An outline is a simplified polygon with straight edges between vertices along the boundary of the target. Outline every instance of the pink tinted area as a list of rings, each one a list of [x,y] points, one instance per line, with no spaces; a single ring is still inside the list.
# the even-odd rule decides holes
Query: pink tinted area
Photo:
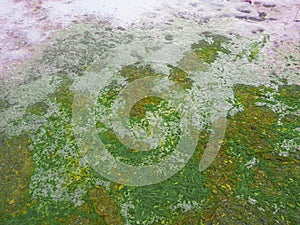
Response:
[[[257,32],[266,31],[270,35],[270,39],[275,45],[288,46],[284,49],[292,48],[292,46],[300,40],[299,32],[300,28],[300,4],[293,0],[283,0],[279,1],[271,0],[258,0],[254,1],[236,0],[204,0],[200,1],[184,0],[172,0],[168,1],[158,0],[103,0],[99,1],[91,0],[6,0],[0,0],[0,48],[1,52],[0,57],[0,78],[15,79],[14,69],[36,53],[40,47],[45,45],[47,41],[55,31],[67,28],[76,22],[88,20],[90,18],[109,21],[112,25],[128,28],[133,24],[138,24],[158,22],[163,22],[176,17],[181,17],[193,19],[213,18],[226,17],[231,16],[246,22],[250,25],[255,27],[251,32]],[[246,29],[250,29],[241,26],[237,29]]]
[[[27,59],[32,56],[39,46],[49,38],[52,31],[61,28],[58,23],[52,23],[50,18],[47,17],[47,12],[42,5],[42,1],[38,0],[12,0],[14,1],[6,0],[0,0],[0,6],[1,10],[0,15],[0,47],[1,51],[0,60],[0,77],[7,77],[14,78],[13,69],[22,64]]]

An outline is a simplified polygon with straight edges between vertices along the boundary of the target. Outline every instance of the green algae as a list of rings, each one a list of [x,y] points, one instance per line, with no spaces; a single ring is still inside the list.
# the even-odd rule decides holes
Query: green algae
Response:
[[[191,88],[193,84],[192,85],[192,81],[189,77],[189,74],[181,69],[176,67],[170,66],[169,66],[171,69],[169,77],[170,81],[171,80],[177,84],[179,84],[183,89],[187,89]]]
[[[123,67],[120,71],[120,75],[124,77],[128,82],[131,82],[138,79],[149,76],[159,76],[159,74],[155,73],[155,72],[151,67],[150,65],[143,66],[138,64],[136,64]]]
[[[138,79],[149,76],[161,76],[161,74],[156,73],[151,67],[150,65],[143,66],[136,63],[136,64],[123,67],[120,71],[120,75],[124,77],[128,82],[131,82]],[[189,79],[189,74],[183,70],[177,67],[171,66],[173,65],[168,65],[169,69],[170,67],[170,72],[169,79],[180,85],[183,89],[191,88],[192,84],[192,82],[190,78]]]
[[[55,93],[48,96],[47,103],[54,102],[59,106],[58,111],[47,115],[47,123],[40,127],[36,132],[32,139],[25,139],[21,137],[16,137],[11,140],[2,139],[7,143],[7,153],[9,153],[9,157],[2,155],[1,161],[7,161],[7,165],[15,165],[13,169],[3,171],[5,178],[9,179],[4,182],[3,190],[12,191],[14,193],[4,193],[6,198],[1,199],[6,207],[1,210],[1,214],[5,212],[5,217],[3,217],[3,224],[76,224],[80,221],[85,224],[104,224],[102,217],[96,211],[92,212],[87,212],[80,207],[76,207],[66,199],[62,199],[59,201],[51,199],[50,195],[36,197],[34,193],[38,189],[42,191],[39,186],[44,184],[44,181],[34,180],[34,176],[42,171],[49,173],[62,167],[65,171],[65,175],[61,174],[66,182],[65,186],[70,192],[74,192],[79,186],[86,185],[88,189],[91,176],[89,169],[80,167],[78,157],[76,158],[76,151],[75,139],[72,133],[71,118],[72,103],[74,94],[69,88],[71,81],[65,76],[61,76],[62,80],[61,85],[57,89]],[[40,116],[45,116],[45,112],[48,108],[46,103],[43,102],[28,106],[26,113]],[[24,161],[19,159],[24,157],[24,160],[33,161],[28,169],[27,163],[21,168],[17,165]],[[63,156],[59,151],[69,145],[72,152],[66,152]],[[14,152],[14,145],[19,150]],[[55,143],[55,148],[50,147]],[[12,180],[16,184],[10,184]],[[30,178],[31,177],[30,185],[28,186]],[[22,148],[22,153],[18,151]],[[40,133],[42,136],[38,137]],[[55,177],[50,179],[56,179]],[[18,179],[16,183],[15,179]]]
[[[44,102],[36,102],[38,103],[30,104],[26,109],[26,113],[33,114],[38,116],[42,116],[43,115],[47,112],[48,108],[47,104]]]
[[[9,102],[8,101],[4,99],[0,99],[0,110],[7,109],[5,108],[9,107]]]
[[[296,164],[300,162],[293,156],[283,158],[278,156],[275,150],[278,142],[280,143],[285,137],[280,131],[287,129],[285,125],[278,126],[277,123],[279,116],[266,107],[259,107],[255,105],[258,96],[264,92],[263,87],[249,87],[241,86],[235,90],[236,96],[245,108],[244,111],[238,113],[233,117],[229,119],[229,123],[221,152],[217,157],[213,165],[219,169],[209,168],[205,173],[211,177],[209,185],[213,187],[213,198],[207,205],[205,222],[228,224],[245,222],[248,223],[276,224],[281,223],[293,224],[298,222],[299,218],[293,206],[299,205],[299,202],[292,197],[297,195],[297,182],[299,185],[299,175],[296,171],[300,168]],[[255,163],[251,164],[248,163],[255,157]],[[299,124],[295,123],[292,126],[294,130]],[[293,136],[290,129],[289,138],[293,138]],[[288,98],[291,97],[291,91]],[[220,205],[219,202],[225,202]]]
[[[28,147],[31,141],[31,140],[28,134],[23,134],[19,136],[7,137],[1,134],[0,138],[1,142],[1,154],[0,158],[1,170],[0,174],[1,180],[0,184],[1,196],[0,201],[1,205],[0,210],[0,216],[2,221],[10,216],[10,215],[15,216],[25,213],[26,203],[30,199],[29,194],[29,179],[33,172],[34,164],[32,160],[32,155],[28,151]]]
[[[104,219],[104,224],[120,224],[120,225],[124,223],[121,216],[120,211],[120,209],[113,198],[112,198],[110,193],[104,188],[100,186],[97,186],[89,191],[89,198],[94,207],[97,214],[103,217]]]
[[[262,107],[255,104],[268,88],[237,85],[235,89],[236,99],[244,106],[244,110],[228,118],[228,124],[223,146],[213,165],[201,174],[197,174],[195,167],[199,162],[209,135],[203,131],[199,138],[199,143],[193,158],[181,172],[168,180],[159,184],[159,188],[151,186],[147,187],[134,188],[134,194],[131,187],[117,187],[117,195],[121,195],[123,199],[130,198],[135,206],[141,208],[133,214],[142,221],[149,220],[155,215],[159,215],[164,218],[152,224],[185,224],[181,221],[190,221],[194,224],[218,224],[249,223],[274,224],[281,223],[294,224],[300,220],[295,211],[299,202],[294,197],[297,193],[297,186],[299,182],[298,165],[299,161],[293,156],[286,158],[279,157],[275,150],[277,144],[285,137],[278,131],[287,129],[285,125],[278,127],[277,123],[279,116],[266,107]],[[205,202],[198,209],[175,212],[165,205],[166,200],[171,205],[175,198]],[[293,124],[288,125],[294,129],[300,125],[293,120]],[[258,163],[252,166],[249,162],[255,157]],[[284,97],[289,98],[293,94],[292,87],[291,92]],[[177,186],[184,189],[184,193],[177,190]],[[202,182],[194,186],[195,179]],[[151,209],[159,205],[158,212]],[[148,193],[150,198],[144,197],[143,193]],[[195,177],[191,181],[186,177]],[[201,190],[197,185],[202,186]],[[290,89],[285,87],[286,91]]]
[[[262,107],[255,104],[265,93],[264,87],[255,87],[240,85],[235,87],[235,99],[239,104],[244,106],[244,111],[238,113],[232,117],[228,118],[229,122],[223,146],[213,165],[202,174],[198,172],[197,167],[209,135],[205,132],[200,135],[199,142],[193,158],[183,170],[168,180],[159,184],[145,187],[130,187],[114,184],[110,193],[101,188],[92,189],[86,197],[85,203],[76,209],[68,203],[51,203],[47,209],[47,215],[40,214],[36,202],[33,210],[29,206],[11,209],[7,212],[12,216],[11,221],[22,223],[26,221],[31,224],[112,224],[117,221],[119,225],[123,223],[118,213],[123,201],[125,205],[130,199],[135,207],[131,212],[135,217],[132,221],[150,221],[155,217],[162,218],[152,224],[217,224],[250,223],[274,224],[281,223],[294,224],[298,222],[297,209],[300,203],[294,197],[297,193],[299,182],[299,175],[297,171],[298,160],[293,155],[283,158],[275,154],[274,149],[277,143],[292,132],[299,124],[299,119],[295,117],[285,118],[283,125],[277,125],[278,115],[266,107]],[[293,86],[283,86],[277,97],[292,105],[298,102],[287,100],[292,99],[298,88]],[[161,99],[149,99],[137,104],[132,111],[132,116],[138,116],[145,113],[146,104],[154,105],[160,103]],[[171,205],[177,205],[178,201],[185,202],[195,201],[203,204],[189,210],[172,209]],[[254,157],[260,160],[258,164],[248,169],[245,165]],[[72,175],[74,179],[85,179],[91,175],[89,171],[87,174],[81,173]],[[68,98],[61,96],[56,96],[57,101],[71,101],[72,93]],[[61,110],[68,108],[70,104],[61,104]],[[249,198],[257,200],[255,204],[249,204]],[[74,187],[81,184],[73,182]],[[57,118],[52,121],[58,122],[59,116]],[[38,146],[43,150],[42,144]],[[54,161],[60,160],[58,157]]]
[[[219,53],[228,54],[230,54],[230,50],[227,49],[223,47],[223,43],[224,44],[229,42],[229,38],[226,37],[221,35],[216,35],[209,33],[204,33],[205,37],[211,39],[211,42],[210,42],[206,40],[201,40],[197,43],[193,44],[191,47],[193,52],[203,61],[209,64],[213,63],[218,57]]]
[[[5,215],[4,224],[123,224],[125,219],[133,224],[143,223],[167,224],[298,224],[300,219],[297,213],[300,203],[297,198],[300,179],[298,174],[299,168],[299,134],[300,120],[296,113],[299,108],[299,85],[281,85],[278,90],[263,86],[235,85],[233,106],[243,107],[243,110],[228,118],[228,124],[222,148],[213,165],[201,174],[197,169],[209,137],[208,129],[201,132],[195,153],[186,166],[176,175],[161,183],[144,187],[131,187],[113,183],[108,190],[97,184],[97,179],[105,180],[86,165],[80,165],[80,159],[84,154],[77,146],[72,132],[71,115],[74,93],[71,88],[72,80],[67,76],[58,74],[61,82],[54,93],[47,96],[47,103],[40,102],[29,105],[25,112],[38,116],[44,116],[49,110],[49,101],[58,106],[56,111],[46,117],[47,122],[35,132],[36,139],[17,137],[10,140],[0,137],[9,145],[4,144],[6,151],[21,147],[22,151],[14,155],[15,151],[9,153],[1,162],[13,161],[7,164],[16,164],[24,154],[26,164],[16,166],[17,171],[24,171],[15,177],[15,169],[7,168],[5,174],[22,184],[26,184],[24,189],[7,193],[17,189],[17,186],[2,186],[6,197],[0,200],[9,207],[1,208],[1,215]],[[72,195],[66,199],[54,200],[52,195],[34,197],[34,200],[29,198],[28,181],[34,168],[43,170],[64,168],[60,174],[65,182],[64,187],[73,195],[79,186],[85,190],[76,203],[72,202]],[[192,49],[203,62],[211,64],[218,58],[220,53],[231,54],[222,44],[229,41],[226,37],[219,35],[205,34],[211,41],[202,40],[192,45]],[[100,134],[106,145],[116,146],[112,152],[114,156],[131,158],[130,163],[142,163],[146,155],[137,156],[136,152],[121,145],[112,130]],[[150,97],[137,102],[130,112],[132,123],[141,122],[147,112],[154,111],[163,106],[166,111],[171,109],[163,105],[163,99]],[[136,65],[124,66],[119,72],[128,82],[147,76],[160,76],[149,66]],[[193,84],[189,74],[177,67],[170,66],[170,74],[169,79],[180,85],[185,89],[189,89]],[[98,100],[99,104],[110,107],[122,86],[115,84],[109,86]],[[261,45],[256,42],[239,57],[246,57],[250,63],[257,59]],[[289,113],[280,119],[280,113],[272,111],[269,106],[280,102],[289,106]],[[288,149],[289,155],[284,157],[278,153],[287,149],[281,145],[286,139],[295,141],[294,149]],[[83,63],[74,69],[62,64],[63,69],[82,74],[89,63]],[[166,112],[165,118],[177,122],[178,117]],[[106,125],[97,120],[96,128],[103,129]],[[62,155],[61,150],[68,146],[70,151]],[[32,196],[40,184],[32,188]],[[268,99],[269,93],[273,93],[274,99]],[[35,166],[30,162],[30,158],[34,158]],[[260,101],[269,105],[259,106]],[[26,151],[31,144],[31,152]],[[54,178],[50,183],[55,183]]]
[[[250,63],[258,59],[259,55],[266,44],[269,38],[269,36],[268,35],[264,35],[262,40],[258,41],[254,41],[244,48],[237,56],[239,58],[241,58],[246,57],[246,58]]]
[[[298,161],[293,154],[284,158],[278,156],[274,150],[277,144],[286,137],[298,137],[294,131],[299,125],[299,118],[291,116],[286,116],[282,125],[277,124],[279,116],[268,108],[264,106],[257,106],[256,103],[262,101],[265,94],[272,89],[261,86],[255,87],[243,85],[235,85],[235,100],[238,105],[243,105],[244,110],[227,119],[229,120],[223,146],[213,165],[202,174],[198,172],[197,167],[208,139],[208,132],[202,132],[194,156],[182,171],[166,181],[156,185],[141,187],[128,187],[117,184],[113,184],[111,192],[107,192],[101,186],[91,189],[85,199],[85,204],[75,208],[68,202],[50,202],[46,199],[37,200],[48,204],[46,216],[39,211],[38,202],[34,203],[27,199],[28,206],[17,208],[11,209],[7,212],[12,216],[8,221],[26,221],[31,224],[112,224],[117,221],[119,225],[123,223],[121,217],[117,216],[121,206],[129,201],[133,202],[134,208],[130,211],[135,217],[132,221],[133,225],[136,221],[150,221],[154,218],[159,218],[152,224],[185,224],[189,222],[193,224],[206,224],[259,223],[266,224],[279,222],[290,224],[299,222],[296,210],[300,203],[293,196],[297,195],[297,187],[299,183],[299,176],[297,172]],[[70,113],[73,95],[64,81],[52,97],[59,105],[60,111]],[[280,86],[276,99],[292,106],[298,106],[296,96],[300,87],[293,85]],[[135,104],[131,112],[131,116],[142,118],[148,109],[162,103],[160,98],[149,98]],[[75,173],[70,175],[70,179],[74,188],[84,182],[92,182],[90,177],[98,177],[93,171]],[[61,136],[57,129],[62,128],[61,116],[48,118],[53,123],[57,123],[57,126],[51,127],[47,134],[45,143],[53,143],[52,134],[56,132]],[[61,161],[60,157],[55,157],[55,151],[50,157],[54,162],[47,162],[47,158],[42,159],[52,167],[56,165],[74,164],[70,169],[79,165],[71,161]],[[171,208],[181,202],[193,205],[193,201],[199,203],[194,205],[194,209]],[[259,163],[248,169],[245,165],[254,157],[258,159]],[[35,148],[45,149],[45,145],[39,143]],[[119,92],[108,92],[107,96],[112,97]],[[254,204],[249,204],[249,198],[258,201]],[[60,140],[60,144],[65,145],[66,141]],[[69,129],[68,122],[63,129]],[[36,113],[29,109],[28,113]],[[108,140],[115,140],[109,136]],[[72,136],[68,132],[66,136]]]
[[[129,115],[130,117],[135,118],[140,120],[143,118],[145,118],[147,110],[152,109],[156,106],[160,104],[163,100],[164,99],[154,96],[149,96],[149,97],[142,99],[141,100],[136,102],[136,103],[132,108]]]
[[[178,136],[180,133],[179,127],[174,131],[169,132],[166,136],[164,143],[161,143],[162,146],[155,148],[150,151],[138,151],[139,146],[133,149],[129,148],[120,142],[112,129],[107,127],[102,121],[96,121],[96,128],[100,128],[99,137],[105,146],[110,146],[109,152],[115,157],[119,159],[122,162],[132,165],[152,165],[162,161],[173,152],[169,150],[175,148],[179,140]],[[129,114],[129,121],[132,126],[136,125],[144,127],[148,133],[147,127],[149,127],[149,122],[146,118],[146,112],[157,113],[163,120],[166,127],[170,123],[179,123],[179,115],[174,108],[170,107],[166,101],[160,98],[153,96],[149,96],[139,101],[134,105]],[[121,69],[119,73],[130,82],[148,76],[161,76],[155,72],[149,65],[143,66],[136,64],[135,65],[127,66]],[[121,85],[117,85],[112,82],[109,86],[105,88],[99,96],[97,100],[100,106],[110,107],[117,96],[122,87]],[[174,67],[168,78],[172,79],[174,74]],[[179,81],[181,85],[185,81],[184,79]],[[180,69],[178,75],[183,73]]]

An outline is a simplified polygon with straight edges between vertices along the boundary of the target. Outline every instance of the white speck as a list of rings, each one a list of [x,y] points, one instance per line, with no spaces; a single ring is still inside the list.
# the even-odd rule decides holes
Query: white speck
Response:
[[[259,160],[254,157],[254,158],[247,162],[246,165],[247,169],[249,169],[253,167],[253,166],[258,164],[259,162]]]
[[[289,152],[285,151],[280,151],[279,154],[279,156],[285,157],[289,156]]]
[[[257,203],[257,200],[252,198],[249,196],[248,199],[248,203],[252,204],[253,205]]]

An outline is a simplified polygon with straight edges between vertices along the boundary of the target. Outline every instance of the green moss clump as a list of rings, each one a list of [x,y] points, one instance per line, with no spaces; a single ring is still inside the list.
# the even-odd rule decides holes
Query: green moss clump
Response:
[[[90,190],[89,195],[89,199],[93,205],[93,207],[98,215],[103,218],[102,224],[116,224],[120,225],[124,223],[120,214],[120,210],[118,206],[115,201],[115,199],[111,197],[110,193],[103,187],[98,186]]]
[[[31,104],[27,107],[26,112],[32,114],[39,116],[43,115],[47,112],[48,108],[48,105],[44,102],[36,102],[38,103]]]
[[[300,86],[295,84],[291,84],[293,85],[283,85],[279,87],[278,95],[274,97],[276,98],[275,99],[281,100],[284,103],[289,106],[299,110],[300,106],[299,102],[300,100]]]
[[[138,79],[149,76],[157,76],[160,74],[156,74],[154,70],[152,69],[150,65],[142,66],[137,63],[135,64],[123,67],[120,71],[120,75],[124,77],[129,82],[131,82]]]
[[[141,100],[135,103],[131,110],[129,114],[130,117],[135,118],[140,120],[143,118],[145,118],[147,109],[149,110],[149,109],[153,108],[161,103],[162,103],[163,99],[160,98],[155,96],[149,96],[149,97],[141,99]]]
[[[259,54],[261,49],[265,46],[266,42],[267,42],[268,36],[264,36],[262,41],[256,41],[252,43],[247,47],[242,50],[237,56],[237,58],[239,58],[246,57],[248,61],[250,63],[257,59],[258,59]]]
[[[5,108],[9,107],[9,102],[8,101],[4,99],[0,99],[0,110],[7,109]]]
[[[201,40],[197,43],[193,44],[191,48],[192,48],[193,52],[203,61],[209,64],[213,63],[217,58],[219,53],[221,52],[225,54],[230,54],[230,50],[227,49],[222,46],[223,43],[228,43],[229,39],[227,37],[219,35],[214,35],[206,32],[205,37],[210,38],[212,39],[212,43],[209,42],[205,40]]]
[[[1,146],[0,163],[1,167],[0,176],[1,180],[0,185],[1,194],[0,203],[0,216],[1,220],[7,219],[13,217],[26,213],[25,206],[27,202],[30,198],[28,194],[29,190],[29,183],[30,177],[33,172],[34,164],[31,158],[31,154],[28,149],[28,147],[31,142],[29,135],[23,134],[18,136],[8,137],[4,135],[0,135],[0,148]]]
[[[204,171],[204,175],[209,179],[206,185],[211,189],[211,197],[202,211],[202,221],[205,223],[221,223],[225,224],[240,223],[254,223],[273,224],[279,221],[283,224],[297,224],[300,218],[296,212],[296,206],[300,204],[298,200],[293,197],[297,194],[297,186],[300,180],[298,169],[299,160],[295,157],[297,153],[292,151],[289,156],[283,157],[278,155],[277,148],[286,139],[298,139],[294,129],[299,127],[300,121],[292,116],[282,124],[278,124],[279,115],[266,106],[258,106],[255,104],[264,98],[264,93],[272,91],[268,88],[264,87],[254,87],[242,85],[235,85],[235,100],[244,107],[244,110],[228,118],[228,123],[225,137],[222,148],[211,167]],[[283,86],[278,89],[285,89],[284,95],[281,91],[275,94],[281,102],[292,97],[294,91],[292,87]],[[251,165],[251,161],[256,163]]]
[[[192,81],[189,77],[188,73],[177,67],[174,67],[170,65],[170,72],[169,79],[173,81],[177,84],[181,86],[184,89],[188,89],[192,87]]]

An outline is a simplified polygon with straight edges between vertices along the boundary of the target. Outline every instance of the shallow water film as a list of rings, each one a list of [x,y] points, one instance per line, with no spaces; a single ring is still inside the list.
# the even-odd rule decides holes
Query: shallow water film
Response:
[[[0,1],[0,5],[4,10],[0,14],[0,51],[0,224],[50,224],[153,225],[164,224],[175,225],[246,224],[300,224],[300,102],[300,11],[300,5],[293,1],[246,1],[242,0],[222,1],[150,1],[118,0],[97,2],[80,0],[60,1]]]

